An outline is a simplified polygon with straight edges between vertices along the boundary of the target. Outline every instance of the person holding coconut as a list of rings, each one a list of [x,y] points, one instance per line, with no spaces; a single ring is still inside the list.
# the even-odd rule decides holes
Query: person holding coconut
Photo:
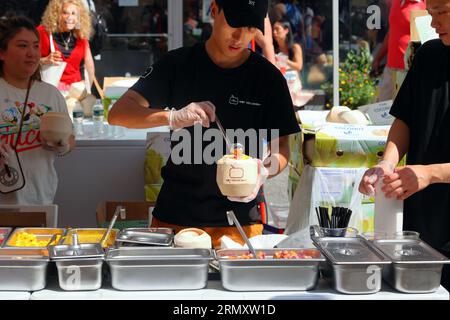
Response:
[[[63,97],[56,88],[40,80],[40,56],[39,34],[31,21],[24,17],[11,17],[0,20],[0,167],[0,204],[52,204],[55,195],[57,186],[57,176],[54,166],[55,157],[65,155],[73,149],[75,144],[73,135],[66,141],[60,141],[55,144],[45,140],[41,136],[41,117],[50,112],[67,113],[65,101]],[[3,194],[2,187],[12,186],[22,170],[25,183],[20,189]],[[20,168],[7,166],[16,160],[20,162]]]

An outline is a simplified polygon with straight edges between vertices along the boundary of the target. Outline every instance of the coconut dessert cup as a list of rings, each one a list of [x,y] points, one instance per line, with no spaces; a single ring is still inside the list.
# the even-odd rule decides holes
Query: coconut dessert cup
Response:
[[[73,131],[72,122],[68,114],[63,112],[48,112],[41,117],[41,127],[40,129],[42,138],[51,143],[56,144],[60,142],[67,142]]]
[[[241,145],[234,145],[232,148],[232,154],[228,154],[222,157],[217,163],[217,170],[216,181],[221,192],[224,196],[231,197],[247,197],[252,194],[258,183],[258,163],[255,159],[243,154],[243,149]]]

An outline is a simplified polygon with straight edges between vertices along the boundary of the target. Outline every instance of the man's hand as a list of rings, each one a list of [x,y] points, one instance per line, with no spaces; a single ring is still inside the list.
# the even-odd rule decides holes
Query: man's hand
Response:
[[[45,150],[56,153],[56,155],[60,156],[64,155],[70,151],[70,146],[69,142],[65,141],[60,141],[56,144],[52,142],[47,141],[41,138],[41,140],[42,148]]]
[[[385,176],[391,175],[394,171],[395,166],[393,164],[383,160],[376,166],[366,171],[360,183],[359,187],[359,191],[363,194],[371,196],[375,195],[375,186],[378,181]]]
[[[399,200],[405,200],[415,193],[424,189],[431,184],[432,175],[428,166],[420,165],[415,165],[411,166],[407,166],[396,168],[393,174],[387,176],[384,180],[385,185],[382,187],[382,191],[385,193],[387,198],[396,198]]]
[[[2,167],[9,164],[9,160],[12,153],[13,153],[13,149],[8,145],[1,142],[0,143],[0,166]]]
[[[258,164],[258,173],[257,182],[256,186],[253,191],[249,196],[245,197],[227,197],[230,201],[247,203],[255,199],[257,196],[261,187],[265,182],[268,178],[269,174],[268,170],[264,167],[263,162],[259,159],[253,159],[254,162],[255,160]]]
[[[178,130],[186,127],[190,127],[200,122],[203,127],[209,127],[211,122],[215,122],[215,107],[212,103],[208,101],[192,103],[185,107],[179,110],[171,109],[169,117],[169,125],[172,130]]]

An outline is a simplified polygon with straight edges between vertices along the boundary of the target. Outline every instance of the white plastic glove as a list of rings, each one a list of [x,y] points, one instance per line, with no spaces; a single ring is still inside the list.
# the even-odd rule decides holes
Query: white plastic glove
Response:
[[[70,144],[66,141],[60,141],[56,144],[52,142],[48,141],[45,140],[41,138],[42,147],[43,149],[48,151],[55,152],[57,156],[62,156],[70,152]]]
[[[186,127],[190,127],[200,122],[202,126],[207,128],[210,126],[210,122],[215,122],[215,112],[216,108],[212,103],[208,101],[201,102],[191,103],[185,107],[179,110],[171,109],[169,117],[169,126],[171,130],[178,130]]]
[[[375,195],[375,186],[377,182],[385,176],[393,173],[395,168],[393,164],[387,161],[383,160],[378,163],[378,165],[366,171],[360,183],[359,187],[359,191],[364,194],[371,196]]]
[[[265,182],[269,176],[269,172],[265,167],[260,159],[252,159],[252,160],[257,162],[258,164],[258,174],[256,187],[250,195],[246,197],[227,197],[230,201],[247,203],[255,199],[257,196],[261,187]]]
[[[13,149],[8,145],[1,142],[0,143],[0,171],[4,165],[8,165],[9,164],[9,160],[13,151]]]

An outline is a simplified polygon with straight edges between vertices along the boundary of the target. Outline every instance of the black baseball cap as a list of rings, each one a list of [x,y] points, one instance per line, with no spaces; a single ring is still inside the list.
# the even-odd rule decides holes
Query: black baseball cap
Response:
[[[250,27],[256,27],[264,33],[264,20],[267,14],[268,10],[268,0],[216,0],[216,3],[224,10],[224,14],[228,24],[233,28]]]

